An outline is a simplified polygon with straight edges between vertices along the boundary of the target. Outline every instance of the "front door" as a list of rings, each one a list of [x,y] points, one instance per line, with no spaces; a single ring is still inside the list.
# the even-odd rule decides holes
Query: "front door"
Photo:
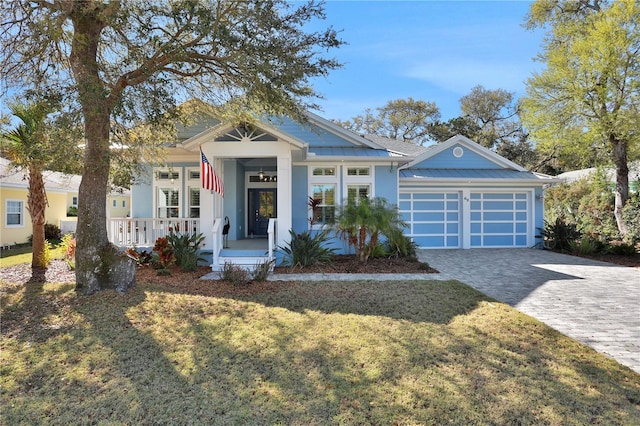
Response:
[[[266,237],[269,219],[277,217],[276,204],[276,189],[248,189],[248,235],[251,237]]]

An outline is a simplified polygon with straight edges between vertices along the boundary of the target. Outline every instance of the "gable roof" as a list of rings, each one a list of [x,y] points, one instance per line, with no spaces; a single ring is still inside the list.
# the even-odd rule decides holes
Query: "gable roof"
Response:
[[[486,148],[466,137],[461,135],[457,135],[445,141],[429,148],[422,154],[417,157],[405,166],[402,168],[413,168],[426,160],[439,154],[455,145],[461,145],[492,163],[502,168],[514,170],[522,172],[526,172],[526,169]]]
[[[413,156],[389,147],[391,140],[384,138],[365,138],[328,120],[309,112],[304,112],[309,121],[301,123],[285,118],[268,118],[259,120],[253,126],[280,139],[288,142],[304,151],[306,159],[310,160],[319,161],[323,159],[339,157],[344,160],[375,159],[406,157],[414,158]],[[216,137],[232,130],[236,127],[227,123],[219,122],[175,145],[188,150],[194,150],[203,143],[210,141]],[[321,137],[321,135],[330,135],[330,138]]]

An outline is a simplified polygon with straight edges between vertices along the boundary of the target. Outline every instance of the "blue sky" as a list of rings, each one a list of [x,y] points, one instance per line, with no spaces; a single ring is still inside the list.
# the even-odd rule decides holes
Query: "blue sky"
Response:
[[[320,24],[331,25],[340,32],[340,38],[349,44],[331,52],[345,67],[332,72],[326,78],[314,80],[315,89],[326,98],[319,102],[323,110],[319,114],[326,118],[345,120],[364,112],[366,108],[374,109],[383,106],[390,100],[411,98],[434,102],[440,109],[443,121],[459,116],[459,99],[470,92],[474,86],[481,85],[486,89],[506,89],[520,97],[525,95],[525,83],[534,71],[541,71],[543,64],[532,60],[541,51],[542,31],[527,31],[522,25],[531,2],[525,1],[329,1],[325,5],[327,19]]]

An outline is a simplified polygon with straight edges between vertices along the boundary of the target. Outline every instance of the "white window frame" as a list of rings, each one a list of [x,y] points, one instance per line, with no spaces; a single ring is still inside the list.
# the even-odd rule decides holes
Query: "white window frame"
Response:
[[[25,226],[25,201],[16,199],[5,199],[5,227],[10,228],[21,228]],[[10,214],[19,214],[20,219],[20,223],[16,224],[9,224],[8,218]],[[17,213],[13,211],[10,212],[9,205],[11,203],[19,203],[20,212]]]
[[[181,218],[183,213],[182,196],[183,198],[182,189],[182,175],[181,171],[165,169],[159,169],[154,174],[154,196],[153,200],[154,208],[153,212],[155,218],[164,219]],[[160,206],[158,201],[159,201],[160,192],[164,189],[178,191],[178,206]],[[178,211],[176,217],[160,216],[160,208],[166,209],[173,207],[177,207]],[[165,175],[169,177],[164,178]]]
[[[313,198],[314,192],[314,186],[323,185],[333,185],[334,189],[334,210],[336,213],[341,200],[340,175],[340,167],[335,164],[313,164],[308,166],[308,180],[309,184],[308,189],[308,196]],[[307,216],[310,229],[321,229],[327,226],[332,226],[332,224],[324,223],[325,222],[314,224],[312,227],[310,220],[312,216],[312,212],[308,208]],[[320,168],[329,168],[334,169],[334,175],[314,175],[314,170]]]
[[[372,165],[362,165],[354,164],[350,165],[348,164],[343,166],[343,184],[342,193],[344,198],[343,202],[347,201],[349,193],[349,187],[356,186],[369,186],[368,195],[370,199],[375,196],[374,187],[374,173],[375,167]],[[364,169],[368,169],[368,174],[364,175],[349,175],[349,169],[355,169],[359,170]]]
[[[191,219],[191,212],[192,208],[198,208],[198,214],[197,218],[201,218],[201,206],[202,194],[201,187],[200,168],[188,168],[185,170],[186,182],[187,182],[186,189],[186,206],[185,214]],[[199,204],[196,206],[191,204],[191,194],[193,190],[199,192]]]

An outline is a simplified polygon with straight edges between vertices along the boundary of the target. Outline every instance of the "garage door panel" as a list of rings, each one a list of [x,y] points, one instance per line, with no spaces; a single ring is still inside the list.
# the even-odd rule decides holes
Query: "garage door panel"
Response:
[[[401,200],[400,206],[401,214],[409,226],[408,234],[419,247],[430,248],[440,248],[459,247],[461,241],[459,233],[461,228],[459,222],[461,217],[459,212],[460,206],[460,192],[425,192],[403,193],[399,196]]]
[[[502,193],[479,192],[469,194],[472,201],[470,205],[470,247],[523,247],[527,245],[528,219],[527,193]]]

